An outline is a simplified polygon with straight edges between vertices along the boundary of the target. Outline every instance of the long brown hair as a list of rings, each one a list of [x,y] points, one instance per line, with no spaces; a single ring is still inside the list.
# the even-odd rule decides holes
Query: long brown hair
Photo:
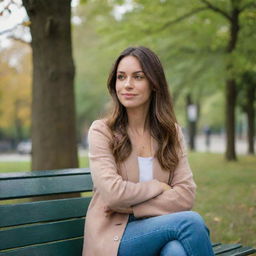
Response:
[[[149,82],[152,89],[151,98],[148,115],[151,134],[158,143],[158,149],[155,156],[157,157],[160,164],[163,169],[169,171],[172,175],[178,163],[178,150],[180,147],[176,125],[177,121],[174,113],[173,106],[163,68],[161,63],[156,54],[146,47],[138,46],[140,47],[129,47],[122,52],[115,62],[109,75],[107,85],[108,85],[108,89],[113,99],[114,104],[112,113],[107,118],[107,124],[112,134],[113,139],[110,145],[114,156],[117,163],[120,163],[126,159],[130,154],[132,150],[132,145],[127,132],[128,119],[126,109],[118,100],[115,87],[116,83],[116,76],[118,65],[123,58],[127,56],[133,56],[137,58],[141,65],[143,71]]]

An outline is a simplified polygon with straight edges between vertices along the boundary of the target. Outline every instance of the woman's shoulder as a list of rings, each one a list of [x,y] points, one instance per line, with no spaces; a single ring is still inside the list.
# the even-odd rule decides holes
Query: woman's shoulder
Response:
[[[175,126],[177,134],[177,135],[179,138],[182,137],[183,134],[181,125],[179,123],[175,122]]]
[[[177,123],[175,123],[175,125],[177,133],[178,140],[180,144],[180,148],[183,156],[187,154],[187,148],[185,140],[185,135],[184,137],[183,129],[181,125]]]
[[[107,119],[105,118],[101,119],[98,119],[93,121],[89,129],[89,135],[93,133],[94,137],[96,135],[95,133],[99,134],[103,134],[108,136],[109,137],[111,135],[110,130],[107,124]]]
[[[105,118],[101,119],[97,119],[93,121],[90,127],[90,129],[92,128],[99,127],[103,128],[107,128],[107,119]]]

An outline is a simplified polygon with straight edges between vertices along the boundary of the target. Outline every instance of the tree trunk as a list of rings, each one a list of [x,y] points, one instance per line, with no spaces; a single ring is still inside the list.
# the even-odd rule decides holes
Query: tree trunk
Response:
[[[71,0],[22,0],[31,21],[31,28],[33,57],[32,122],[32,170],[44,170],[78,167],[78,162],[76,141],[75,124],[74,75],[74,66],[72,56],[71,33],[71,26],[70,22],[71,16]]]
[[[254,128],[255,120],[255,111],[254,106],[256,87],[255,89],[255,84],[251,84],[253,85],[247,85],[246,89],[247,99],[247,104],[246,111],[248,122],[248,137],[247,135],[248,143],[248,153],[250,154],[254,154],[254,136],[255,126]]]
[[[189,147],[192,151],[196,150],[195,142],[197,126],[198,112],[198,106],[192,102],[191,96],[189,93],[186,98],[186,104],[187,122],[188,131],[189,143]],[[196,110],[194,114],[194,111],[189,111],[189,108],[193,108],[190,110]]]
[[[14,113],[15,119],[14,121],[16,133],[16,143],[15,143],[17,146],[18,142],[20,142],[23,138],[23,134],[22,123],[19,117],[19,114],[20,102],[21,101],[17,100],[15,102],[15,115]]]
[[[227,68],[228,76],[225,89],[226,89],[226,149],[225,156],[228,161],[237,160],[236,156],[235,143],[235,117],[236,95],[236,81],[234,75],[232,71],[233,66],[232,63],[228,63]],[[240,12],[234,5],[231,13],[230,26],[230,36],[226,51],[230,55],[235,49],[237,42],[238,38],[239,26],[239,16]]]
[[[225,155],[227,160],[236,160],[235,143],[235,115],[236,95],[236,86],[234,78],[226,81],[226,144],[226,151]]]

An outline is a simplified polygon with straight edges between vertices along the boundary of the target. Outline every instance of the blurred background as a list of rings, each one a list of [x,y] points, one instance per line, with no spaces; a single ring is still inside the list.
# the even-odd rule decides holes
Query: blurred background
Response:
[[[255,234],[256,178],[255,138],[256,76],[256,2],[252,0],[123,0],[72,0],[55,1],[1,0],[0,8],[0,172],[84,167],[88,167],[87,150],[87,133],[92,121],[101,117],[108,111],[110,98],[107,91],[106,82],[112,64],[121,51],[127,47],[143,45],[150,48],[158,54],[164,66],[177,117],[185,136],[191,165],[198,187],[196,209],[203,214],[212,230],[214,239],[229,242],[243,242],[256,246]]]

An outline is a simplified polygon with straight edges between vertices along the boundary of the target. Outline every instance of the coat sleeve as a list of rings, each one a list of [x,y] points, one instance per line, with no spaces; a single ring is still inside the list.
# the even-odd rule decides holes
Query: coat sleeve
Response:
[[[165,191],[161,194],[156,197],[149,200],[145,202],[132,206],[135,217],[139,218],[144,217],[149,217],[162,215],[181,211],[190,210],[193,206],[194,201],[195,197],[196,184],[194,182],[192,172],[189,165],[187,157],[183,135],[180,127],[178,127],[178,132],[181,146],[181,150],[179,154],[179,162],[175,170],[173,179],[171,184],[172,189]]]
[[[155,179],[150,181],[139,183],[135,183],[123,180],[117,171],[117,166],[109,145],[111,138],[111,134],[104,120],[95,120],[91,126],[88,133],[89,149],[89,163],[94,186],[99,192],[108,207],[112,208],[119,207],[129,207],[155,197],[164,191],[159,181]]]

